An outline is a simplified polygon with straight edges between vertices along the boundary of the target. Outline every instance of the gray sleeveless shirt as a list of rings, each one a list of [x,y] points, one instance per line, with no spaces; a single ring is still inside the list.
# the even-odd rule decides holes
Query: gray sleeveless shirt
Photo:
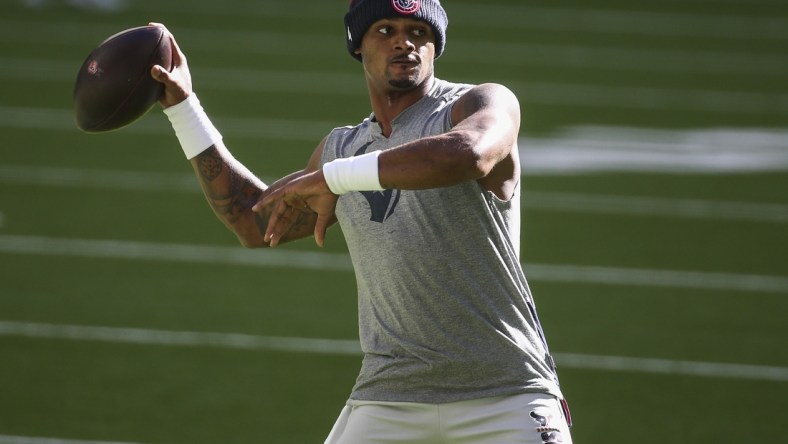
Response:
[[[561,398],[559,386],[519,259],[520,186],[511,200],[503,201],[481,187],[475,180],[449,187],[414,191],[390,189],[382,192],[351,192],[340,196],[336,211],[356,272],[361,347],[365,355],[351,399],[366,400],[438,403],[529,392],[544,392]],[[454,84],[436,79],[428,95],[401,113],[393,122],[393,133],[386,139],[372,116],[355,127],[337,128],[331,132],[324,147],[322,162],[390,148],[415,139],[446,132],[451,128],[451,105],[473,85]]]

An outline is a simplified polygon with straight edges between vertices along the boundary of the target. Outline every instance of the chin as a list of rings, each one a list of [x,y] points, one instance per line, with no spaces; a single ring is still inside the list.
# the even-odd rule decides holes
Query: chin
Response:
[[[388,82],[390,87],[400,90],[410,90],[419,87],[429,80],[430,76],[429,75],[425,76],[420,72],[416,72],[409,75],[394,78],[390,78]]]
[[[419,85],[417,79],[406,78],[408,79],[395,79],[389,81],[389,85],[394,88],[397,89],[405,90],[414,88]]]

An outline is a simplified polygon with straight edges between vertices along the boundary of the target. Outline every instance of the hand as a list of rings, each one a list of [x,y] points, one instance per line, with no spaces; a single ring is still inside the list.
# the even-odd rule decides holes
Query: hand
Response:
[[[173,35],[163,24],[151,22],[149,25],[163,28],[166,36],[170,39],[172,51],[172,69],[168,71],[160,65],[156,65],[151,68],[151,75],[153,79],[165,85],[165,90],[164,94],[160,100],[160,104],[165,108],[178,104],[192,94],[192,81],[185,55],[180,49]]]
[[[319,246],[323,246],[327,229],[333,220],[338,196],[332,193],[328,187],[323,176],[322,169],[311,172],[304,172],[290,176],[285,180],[275,183],[264,192],[263,196],[251,209],[260,214],[263,208],[274,203],[268,223],[264,239],[271,247],[275,247],[298,219],[298,212],[310,211],[317,214],[314,232],[316,242]]]

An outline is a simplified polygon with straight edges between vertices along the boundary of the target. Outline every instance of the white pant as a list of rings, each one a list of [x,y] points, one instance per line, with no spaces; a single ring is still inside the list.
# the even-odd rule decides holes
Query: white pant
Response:
[[[349,400],[340,415],[324,444],[391,444],[395,443],[432,444],[573,444],[562,407],[557,399],[547,394],[522,394],[442,404],[430,404],[391,402],[361,401]]]

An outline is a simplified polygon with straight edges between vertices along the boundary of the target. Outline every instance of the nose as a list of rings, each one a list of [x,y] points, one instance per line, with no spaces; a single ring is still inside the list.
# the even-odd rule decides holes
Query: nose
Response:
[[[409,52],[416,50],[416,45],[412,42],[408,33],[404,31],[397,33],[394,40],[395,49],[400,51],[405,50]]]

